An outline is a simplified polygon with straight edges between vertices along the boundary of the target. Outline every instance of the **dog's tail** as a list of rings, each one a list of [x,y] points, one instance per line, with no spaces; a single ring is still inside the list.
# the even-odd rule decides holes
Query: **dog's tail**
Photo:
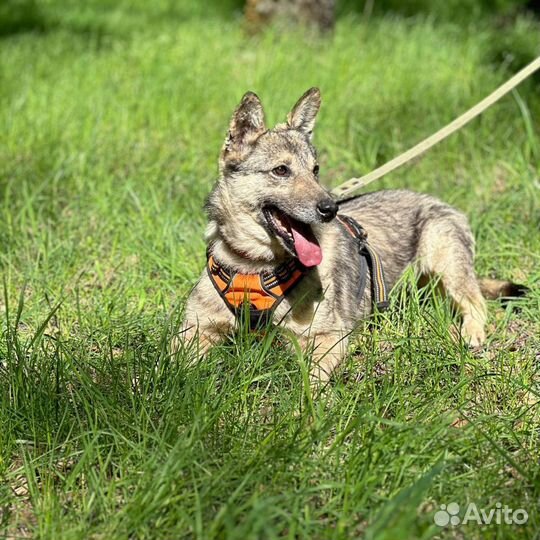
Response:
[[[516,298],[525,296],[529,292],[529,288],[523,285],[514,283],[510,281],[485,278],[480,278],[479,281],[480,289],[484,297],[491,300],[500,298],[505,299]]]

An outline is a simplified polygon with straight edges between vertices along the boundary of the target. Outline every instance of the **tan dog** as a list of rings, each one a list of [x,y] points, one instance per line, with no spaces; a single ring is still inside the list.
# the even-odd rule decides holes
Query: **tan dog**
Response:
[[[360,320],[373,311],[373,271],[366,275],[359,243],[336,217],[338,206],[319,182],[319,166],[311,138],[320,102],[320,91],[314,87],[303,95],[289,114],[286,123],[267,130],[261,101],[254,93],[247,93],[234,113],[219,160],[220,176],[206,204],[209,221],[206,236],[213,269],[205,270],[189,297],[180,342],[198,337],[201,353],[233,330],[236,322],[235,311],[227,301],[224,290],[231,287],[231,276],[275,274],[276,267],[289,264],[303,274],[294,287],[286,291],[272,309],[273,320],[290,330],[304,343],[314,340],[313,378],[326,380],[346,353],[348,337]],[[339,204],[339,212],[354,218],[366,230],[369,244],[383,262],[385,286],[390,289],[410,264],[423,276],[438,276],[446,294],[451,298],[462,317],[461,335],[471,346],[479,346],[485,339],[486,306],[483,296],[514,295],[518,290],[513,284],[491,280],[479,282],[473,268],[474,241],[467,219],[462,213],[433,197],[404,190],[368,193]]]

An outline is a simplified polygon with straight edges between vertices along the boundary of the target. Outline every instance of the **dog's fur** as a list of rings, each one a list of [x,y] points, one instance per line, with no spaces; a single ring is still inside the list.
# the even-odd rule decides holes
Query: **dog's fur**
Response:
[[[320,103],[319,89],[312,88],[302,96],[288,116],[287,122],[268,130],[265,126],[263,109],[259,99],[254,93],[247,93],[234,113],[219,161],[220,177],[209,198],[206,207],[209,219],[207,239],[212,254],[223,265],[241,273],[254,273],[272,269],[295,253],[269,226],[263,209],[270,205],[298,221],[310,226],[322,249],[323,258],[280,303],[274,315],[275,320],[298,336],[305,344],[314,339],[314,366],[312,375],[316,379],[327,379],[346,352],[348,337],[357,323],[372,312],[372,302],[369,281],[363,293],[359,293],[359,254],[354,240],[335,219],[323,218],[316,208],[322,202],[332,204],[329,192],[319,184],[316,152],[310,140]],[[378,253],[384,266],[388,288],[392,288],[408,265],[414,265],[420,275],[438,276],[445,293],[451,298],[462,317],[461,336],[474,347],[485,341],[486,306],[481,285],[473,269],[474,240],[466,217],[455,209],[431,196],[402,190],[369,193],[340,204],[339,211],[356,219],[367,231],[369,243]],[[235,320],[204,271],[188,299],[181,339],[190,340],[198,335],[201,351],[205,350],[234,328]],[[509,283],[492,280],[484,282],[484,294],[494,296],[509,288]],[[275,169],[284,164],[290,173],[285,179],[275,175]]]

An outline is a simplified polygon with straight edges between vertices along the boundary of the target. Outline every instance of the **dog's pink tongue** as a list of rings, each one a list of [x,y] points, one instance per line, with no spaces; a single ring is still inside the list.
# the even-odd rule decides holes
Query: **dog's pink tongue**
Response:
[[[291,231],[293,235],[295,248],[298,258],[303,265],[307,267],[317,266],[322,262],[322,251],[316,239],[308,227],[303,227],[298,223],[291,223]]]

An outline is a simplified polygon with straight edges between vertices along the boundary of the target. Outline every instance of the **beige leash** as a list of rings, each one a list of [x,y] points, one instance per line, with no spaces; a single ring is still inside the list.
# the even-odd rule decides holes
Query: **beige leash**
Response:
[[[488,96],[447,125],[402,154],[364,176],[357,178],[353,178],[334,188],[331,193],[339,199],[361,188],[391,172],[420,155],[461,128],[500,99],[533,73],[540,68],[540,57],[538,57]]]

